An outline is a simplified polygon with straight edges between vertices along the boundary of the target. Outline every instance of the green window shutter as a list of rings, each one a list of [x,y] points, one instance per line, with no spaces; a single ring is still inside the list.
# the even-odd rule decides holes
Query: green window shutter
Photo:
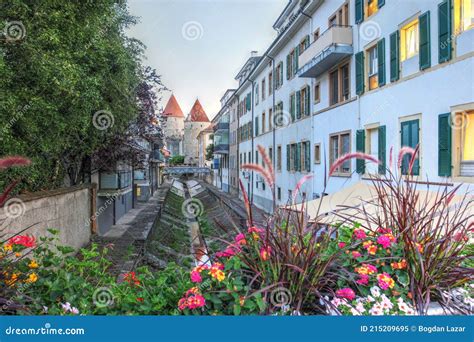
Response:
[[[440,114],[438,118],[438,128],[439,134],[438,139],[438,172],[439,176],[447,177],[451,176],[452,152],[452,143],[451,139],[452,135],[452,131],[450,123],[450,113],[446,113],[444,114]]]
[[[379,174],[385,174],[386,172],[386,127],[385,125],[383,126],[379,126],[378,131],[378,158],[380,162],[378,166],[378,170]]]
[[[400,62],[399,41],[399,32],[397,29],[397,31],[391,34],[390,37],[390,78],[391,82],[396,82],[399,78],[399,66]]]
[[[356,94],[359,95],[363,94],[364,90],[364,52],[363,51],[359,52],[355,55],[356,71]]]
[[[306,147],[304,151],[305,153],[305,157],[304,164],[306,167],[306,171],[309,172],[311,171],[311,145],[308,140],[305,143]]]
[[[287,61],[286,68],[286,77],[288,81],[290,78],[290,71],[291,61],[290,54],[288,54],[286,60]]]
[[[401,147],[408,146],[414,148],[418,145],[419,141],[419,120],[410,120],[412,121],[401,122]],[[403,157],[401,168],[401,172],[406,175],[408,173],[408,169],[409,163],[412,155],[408,154]],[[413,175],[419,175],[419,158],[417,158],[414,163],[413,170]]]
[[[255,131],[254,132],[254,136],[258,136],[259,132],[259,123],[258,118],[257,116],[254,120],[255,122],[254,127]]]
[[[280,82],[279,86],[282,86],[283,84],[283,62],[280,62],[280,69],[279,84]]]
[[[292,120],[293,123],[295,120],[296,115],[295,108],[295,94],[291,94],[293,95],[290,95],[290,112]]]
[[[429,11],[419,16],[419,56],[420,70],[423,70],[431,66],[430,43],[430,13]]]
[[[385,2],[385,0],[378,0],[378,3],[377,4],[379,9],[384,6]]]
[[[300,53],[299,48],[299,44],[297,47],[296,45],[295,52],[295,67],[294,74],[295,76],[299,67],[299,57]]]
[[[386,84],[385,55],[385,38],[382,38],[377,44],[378,65],[378,83],[379,87],[380,87]]]
[[[290,146],[288,143],[286,146],[286,153],[287,167],[287,171],[290,171]]]
[[[438,31],[439,45],[438,49],[439,55],[439,64],[450,60],[452,56],[452,5],[451,0],[445,0],[438,5]]]
[[[357,130],[356,133],[356,151],[358,152],[365,153],[365,131],[363,130]],[[365,172],[365,163],[364,159],[357,159],[356,162],[356,169],[357,173],[362,174],[366,173]]]
[[[296,93],[296,118],[299,119],[301,118],[301,93],[302,92],[298,91]]]
[[[251,93],[248,93],[246,99],[246,110],[249,111],[251,110]]]
[[[304,41],[305,50],[309,47],[310,43],[309,45],[310,40],[309,39],[309,35],[306,35]]]
[[[297,171],[301,171],[301,143],[297,143],[296,146],[295,164],[295,170]]]
[[[358,24],[364,21],[364,0],[356,0],[355,3],[355,23]]]
[[[309,116],[311,112],[310,109],[310,97],[311,99],[310,93],[310,89],[309,84],[306,88],[306,100],[305,98],[306,108],[305,115],[308,116]]]

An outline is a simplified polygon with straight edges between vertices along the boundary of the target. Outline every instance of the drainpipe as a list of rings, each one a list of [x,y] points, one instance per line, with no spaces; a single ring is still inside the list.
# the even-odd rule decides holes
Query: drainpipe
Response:
[[[252,135],[251,158],[251,162],[250,160],[249,163],[253,163],[254,161],[254,149],[255,151],[254,144],[254,132],[255,134],[254,125],[254,95],[255,81],[250,79],[249,80],[251,83],[252,87],[250,88],[252,89],[251,94],[251,113],[252,121],[251,119]],[[251,190],[250,201],[253,206],[254,188],[254,173],[255,172],[251,171]]]
[[[275,62],[274,58],[267,54],[266,53],[266,57],[270,59],[272,63],[272,76],[273,74],[272,82],[273,84],[271,85],[272,89],[272,119],[271,117],[272,123],[272,161],[273,169],[276,170],[276,132],[275,121],[273,118],[275,115],[276,102],[275,93],[276,92],[275,85],[276,74],[275,73],[276,69],[275,68]],[[276,183],[272,190],[272,211],[274,214],[276,210],[275,195],[275,189]]]

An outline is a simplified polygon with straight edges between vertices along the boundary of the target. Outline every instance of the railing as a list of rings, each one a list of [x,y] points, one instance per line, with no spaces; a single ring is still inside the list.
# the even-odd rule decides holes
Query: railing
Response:
[[[229,149],[229,144],[221,143],[222,144],[215,145],[214,148],[214,153],[218,154],[221,153],[228,153]]]
[[[218,131],[219,130],[228,130],[229,128],[229,122],[218,122],[214,127],[214,132]]]
[[[100,171],[99,176],[99,189],[104,190],[112,190],[123,189],[131,186],[132,180],[132,175],[131,171],[118,171],[106,172]]]
[[[338,44],[345,45],[352,45],[352,26],[334,25],[330,27],[319,36],[319,38],[309,45],[307,49],[299,56],[299,66],[302,67],[312,59],[316,56],[323,52],[327,47]]]

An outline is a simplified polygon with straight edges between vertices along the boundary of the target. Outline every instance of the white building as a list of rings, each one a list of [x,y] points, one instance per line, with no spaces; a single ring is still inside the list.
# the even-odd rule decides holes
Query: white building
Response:
[[[474,50],[474,7],[470,0],[420,1],[353,0],[311,1],[291,0],[276,21],[274,27],[278,34],[261,58],[254,57],[247,62],[239,74],[239,86],[234,95],[238,100],[238,166],[250,162],[261,163],[262,159],[256,150],[256,145],[262,145],[272,157],[277,174],[276,196],[278,204],[285,204],[292,196],[292,191],[303,175],[311,173],[315,176],[302,189],[308,199],[319,197],[324,189],[324,179],[330,164],[338,157],[348,152],[363,151],[374,155],[387,165],[391,148],[396,157],[401,146],[420,146],[420,157],[415,169],[420,187],[447,181],[453,184],[460,182],[472,183],[474,179]],[[326,192],[331,193],[379,172],[379,167],[353,160],[340,168],[329,183]],[[254,203],[267,211],[271,210],[271,191],[256,174],[241,171],[240,175]]]
[[[185,164],[192,165],[199,165],[199,153],[198,142],[197,138],[200,132],[208,128],[211,123],[207,116],[207,115],[198,99],[197,99],[194,104],[184,122],[184,137],[183,141],[184,151],[184,160]]]

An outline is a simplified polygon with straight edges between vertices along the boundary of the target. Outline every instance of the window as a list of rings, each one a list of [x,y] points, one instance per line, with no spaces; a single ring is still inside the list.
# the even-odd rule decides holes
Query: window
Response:
[[[350,92],[349,65],[348,63],[339,67],[330,73],[329,76],[330,106],[340,102],[348,100],[350,97]]]
[[[328,22],[328,26],[329,28],[333,26],[348,26],[349,20],[349,6],[347,3],[342,6],[329,18]]]
[[[255,104],[257,105],[259,102],[259,88],[257,83],[257,86],[255,88]]]
[[[296,167],[296,146],[298,145],[294,144],[291,144],[290,147],[290,171],[295,171]]]
[[[277,187],[277,199],[280,200],[281,200],[281,188],[279,187]]]
[[[258,164],[259,162],[259,152],[257,151],[255,151],[255,163]]]
[[[276,164],[277,171],[281,171],[281,164],[282,150],[280,145],[278,146],[277,147]]]
[[[344,133],[339,133],[330,135],[329,147],[330,145],[330,166],[341,156],[350,152],[350,135],[349,131]],[[346,175],[351,172],[351,163],[349,159],[335,171],[335,174]]]
[[[306,49],[309,45],[309,35],[306,35],[304,39],[300,42],[299,47],[299,54],[301,55]]]
[[[380,158],[379,157],[379,131],[378,126],[377,128],[369,129],[367,131],[366,145],[365,152],[370,155],[376,159]],[[365,164],[366,172],[368,174],[378,174],[378,165],[374,163],[370,162]]]
[[[320,101],[320,84],[319,82],[315,85],[314,92],[314,103],[319,103]]]
[[[252,162],[251,152],[249,150],[248,155],[248,159],[249,163],[253,163]]]
[[[456,129],[451,129],[451,123],[445,127],[454,134],[454,149],[451,149],[456,152],[455,159],[455,175],[466,177],[474,177],[474,110],[470,110],[452,114],[456,116],[451,120],[456,123]],[[451,164],[451,151],[449,151],[449,155],[444,158],[450,160],[446,163],[450,168]],[[450,135],[447,135],[444,140],[450,140]],[[441,135],[439,139],[441,140]]]
[[[313,42],[319,39],[320,34],[320,30],[319,28],[315,30],[313,34]]]
[[[310,143],[309,141],[305,141],[301,143],[301,145],[300,162],[301,167],[300,171],[308,171],[308,173],[311,169],[310,160]]]
[[[300,89],[300,104],[301,112],[303,116],[308,116],[309,114],[308,101],[307,96],[309,95],[307,89],[309,88],[307,87]]]
[[[462,32],[470,29],[474,27],[474,0],[454,0],[454,22],[455,34],[458,34]]]
[[[283,84],[283,62],[280,62],[277,66],[275,72],[276,72],[275,77],[276,82],[275,83],[275,88],[280,88]]]
[[[260,133],[264,134],[266,131],[266,114],[264,111],[262,114],[262,132]]]
[[[368,75],[369,91],[378,87],[378,63],[377,46],[374,46],[367,51],[368,59],[367,57],[368,69]]]
[[[377,0],[367,0],[367,16],[370,16],[374,14],[378,11],[378,7]]]
[[[262,99],[263,101],[265,98],[265,87],[266,87],[265,83],[265,79],[263,79],[261,85],[262,95],[261,93]]]
[[[270,72],[268,78],[268,94],[271,95],[273,91],[273,74],[274,73]]]
[[[292,190],[288,190],[288,199],[291,200],[292,198]]]
[[[403,27],[402,28],[400,34],[401,61],[406,60],[418,54],[419,43],[418,20],[417,18]]]
[[[314,163],[316,164],[320,164],[321,162],[321,154],[320,147],[321,147],[320,143],[318,143],[314,145]]]
[[[269,108],[269,115],[268,119],[269,123],[269,130],[272,130],[273,126],[273,112],[272,108]]]
[[[246,155],[244,152],[244,164],[248,163],[247,162]]]

